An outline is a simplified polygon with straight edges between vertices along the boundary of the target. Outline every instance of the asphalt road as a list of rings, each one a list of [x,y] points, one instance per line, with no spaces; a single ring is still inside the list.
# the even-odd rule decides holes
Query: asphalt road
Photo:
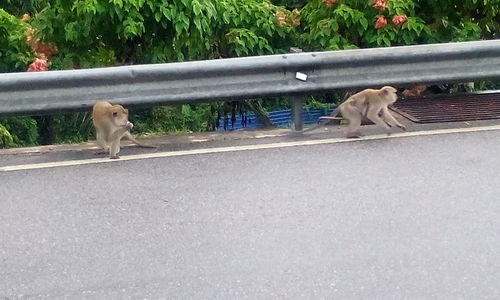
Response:
[[[199,154],[5,172],[0,172],[0,299],[322,299],[500,299],[500,131],[487,131],[254,150]]]

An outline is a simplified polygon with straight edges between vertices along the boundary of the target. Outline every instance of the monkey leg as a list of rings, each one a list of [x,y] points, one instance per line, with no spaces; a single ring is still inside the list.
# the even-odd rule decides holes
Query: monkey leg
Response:
[[[368,111],[367,116],[368,120],[369,119],[377,125],[384,128],[389,136],[391,134],[390,127],[379,115],[379,112],[374,110],[370,110],[372,111]]]
[[[359,111],[355,108],[349,105],[348,105],[341,107],[341,112],[343,117],[349,120],[349,123],[346,129],[345,134],[346,138],[359,138],[360,136],[359,128],[360,128],[362,120],[362,116]]]
[[[102,130],[96,130],[96,143],[97,143],[99,147],[103,149],[103,151],[101,152],[95,153],[98,154],[104,154],[109,152],[109,147],[107,144],[105,136],[101,131]]]
[[[120,141],[124,134],[128,131],[128,126],[123,126],[125,127],[121,127],[111,134],[110,141],[111,139],[110,158],[113,159],[117,159],[120,157],[117,155],[120,151]]]
[[[113,159],[117,159],[120,157],[116,154],[118,154],[120,150],[120,138],[113,140],[111,144],[110,154],[110,158]]]

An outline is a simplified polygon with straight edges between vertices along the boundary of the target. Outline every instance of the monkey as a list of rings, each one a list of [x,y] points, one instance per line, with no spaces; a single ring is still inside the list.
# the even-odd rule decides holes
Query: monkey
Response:
[[[327,117],[320,117],[320,121],[326,119],[341,119],[336,117],[340,112],[343,117],[349,120],[349,124],[346,130],[346,138],[359,138],[360,134],[358,130],[361,124],[363,118],[367,118],[377,125],[385,128],[388,135],[391,134],[390,127],[396,126],[404,130],[407,128],[396,120],[389,111],[388,106],[396,102],[397,98],[396,89],[390,86],[385,86],[378,90],[372,89],[366,89],[349,97],[348,99],[341,104]],[[311,130],[318,126],[308,129]]]
[[[427,90],[427,85],[423,84],[419,84],[414,86],[410,89],[405,89],[402,93],[404,97],[417,97],[421,96],[422,93]]]
[[[129,132],[133,127],[133,123],[129,122],[128,117],[128,109],[126,109],[120,105],[113,105],[107,101],[102,100],[94,104],[92,114],[92,119],[96,132],[96,137],[97,143],[102,149],[103,147],[105,153],[109,152],[110,156],[110,159],[117,159],[119,158],[118,154],[120,150],[120,140],[125,137],[140,146],[150,148],[156,148],[155,146],[145,145],[136,140]]]

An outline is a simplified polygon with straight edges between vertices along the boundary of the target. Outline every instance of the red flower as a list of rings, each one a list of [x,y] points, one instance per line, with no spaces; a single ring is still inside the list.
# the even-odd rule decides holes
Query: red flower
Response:
[[[28,28],[25,34],[26,36],[26,42],[31,48],[38,58],[47,59],[54,55],[54,54],[58,52],[57,48],[54,44],[42,42],[39,38],[35,37],[35,30],[32,28]]]
[[[277,11],[275,14],[277,21],[279,26],[282,26],[287,24],[286,17],[283,11]]]
[[[392,21],[396,26],[400,26],[408,19],[406,15],[404,14],[402,15],[395,15],[392,20]]]
[[[385,10],[387,6],[389,0],[373,0],[374,4],[373,3],[373,7],[379,10]]]
[[[382,16],[378,16],[377,20],[374,27],[377,29],[380,29],[386,27],[387,23],[387,20]]]
[[[29,72],[46,71],[48,64],[46,59],[35,58],[37,59],[32,63],[29,66],[27,70]]]
[[[324,2],[326,6],[326,7],[330,8],[334,6],[332,5],[338,1],[339,0],[322,0],[322,2]]]

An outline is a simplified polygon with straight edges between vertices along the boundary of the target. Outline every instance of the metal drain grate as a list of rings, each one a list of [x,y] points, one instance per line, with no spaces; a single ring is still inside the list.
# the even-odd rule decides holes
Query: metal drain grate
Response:
[[[418,123],[428,123],[447,122],[466,121],[496,119],[500,119],[500,93],[488,93],[486,94],[473,94],[441,95],[428,98],[421,97],[401,100],[397,101],[391,109],[397,112],[412,121]]]

